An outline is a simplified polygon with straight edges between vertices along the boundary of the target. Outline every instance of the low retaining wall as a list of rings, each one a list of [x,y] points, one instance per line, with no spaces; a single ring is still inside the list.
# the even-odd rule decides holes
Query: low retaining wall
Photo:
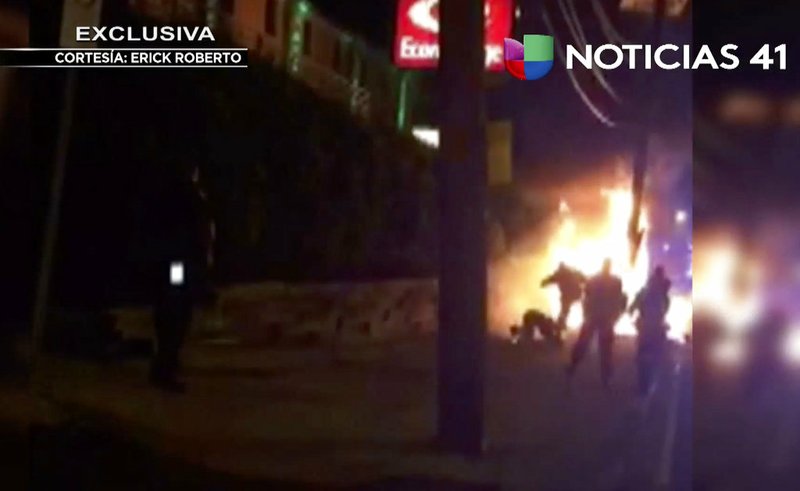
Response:
[[[280,337],[311,336],[319,338],[332,338],[338,331],[341,339],[357,338],[386,338],[433,331],[436,325],[436,311],[438,299],[436,280],[399,280],[382,282],[329,284],[290,284],[273,282],[229,287],[219,290],[219,301],[215,307],[197,311],[193,332],[199,336],[216,334],[233,336],[248,344],[275,343]],[[141,309],[119,309],[114,311],[118,318],[117,326],[129,335],[150,335],[152,331],[150,313]]]

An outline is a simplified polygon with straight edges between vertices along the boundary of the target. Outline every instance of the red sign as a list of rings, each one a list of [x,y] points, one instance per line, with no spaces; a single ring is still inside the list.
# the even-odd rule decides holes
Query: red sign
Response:
[[[395,46],[395,64],[401,68],[422,69],[434,68],[438,65],[439,53],[439,0],[399,0]],[[487,70],[500,71],[504,70],[503,51],[504,39],[511,36],[513,0],[486,0],[486,24],[485,28],[486,36],[485,49]]]

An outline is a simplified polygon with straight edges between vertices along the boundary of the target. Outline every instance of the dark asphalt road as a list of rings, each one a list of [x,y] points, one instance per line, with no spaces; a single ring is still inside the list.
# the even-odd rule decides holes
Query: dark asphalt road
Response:
[[[680,347],[662,372],[658,385],[649,401],[634,398],[630,343],[620,343],[618,384],[611,395],[600,388],[594,356],[582,367],[572,394],[566,396],[563,378],[563,352],[527,352],[502,345],[492,347],[487,385],[489,450],[485,459],[497,489],[534,489],[538,491],[689,491],[800,490],[800,391],[794,377],[783,384],[766,384],[760,396],[745,398],[737,388],[734,374],[719,374],[703,384],[694,380],[691,352]],[[254,429],[274,431],[274,417],[305,419],[297,410],[307,405],[311,414],[325,408],[347,414],[361,414],[361,428],[374,424],[374,431],[401,430],[397,423],[389,425],[387,417],[415,425],[408,415],[426,415],[429,402],[419,402],[431,394],[430,375],[424,375],[425,384],[409,376],[408,365],[420,363],[419,374],[427,374],[421,363],[430,357],[428,344],[393,350],[390,360],[401,369],[369,363],[358,368],[320,364],[318,372],[307,368],[291,376],[291,386],[327,390],[334,379],[340,388],[327,399],[279,402],[275,391],[262,400],[265,388],[286,383],[288,375],[270,378],[212,377],[200,370],[192,382],[192,390],[186,397],[158,399],[160,407],[172,416],[153,420],[166,425],[161,432],[185,423],[187,431],[195,427],[187,422],[188,408],[203,403],[205,421],[221,420],[220,431],[228,431],[224,438],[213,436],[214,446],[231,445],[225,452],[246,452],[239,442],[253,434]],[[258,489],[268,483],[271,489],[325,489],[321,486],[255,478],[251,482],[193,464],[158,460],[144,465],[178,486],[163,489],[211,489],[210,483],[225,484],[226,489]],[[114,393],[120,398],[156,397],[138,384],[138,372],[99,370],[90,372],[82,365],[79,372],[64,379],[72,386],[80,380],[82,404],[94,404],[110,414],[128,407],[108,403],[110,386],[131,387]],[[494,489],[452,477],[425,476],[412,472],[368,479],[352,489]],[[274,445],[287,445],[285,438],[277,439],[264,432],[264,449],[235,455],[257,463],[284,458],[289,465],[296,458],[276,452]],[[242,436],[230,434],[231,424],[224,422],[236,393],[239,416],[264,426],[241,425]],[[386,412],[370,422],[363,415],[376,408],[396,410],[396,416]],[[312,466],[334,465],[321,447]],[[346,439],[332,447],[340,458],[348,449]],[[106,455],[112,455],[117,444],[101,435],[101,440],[112,448]],[[130,460],[131,452],[122,448],[120,461]],[[413,463],[417,457],[400,453],[398,457]],[[365,393],[363,387],[381,388],[377,393]],[[110,377],[107,386],[96,377]]]
[[[792,491],[800,489],[800,385],[796,373],[782,380],[764,380],[759,394],[745,395],[737,383],[738,374],[735,368],[726,373],[718,373],[706,383],[694,385],[693,463],[694,489],[700,491]]]

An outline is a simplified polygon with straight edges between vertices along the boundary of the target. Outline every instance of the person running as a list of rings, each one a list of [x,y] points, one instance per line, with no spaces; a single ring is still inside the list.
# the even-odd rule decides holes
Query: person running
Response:
[[[612,273],[612,264],[610,259],[605,259],[601,272],[587,281],[585,289],[584,306],[584,322],[581,327],[578,339],[573,347],[571,360],[566,370],[567,376],[571,380],[584,357],[593,338],[597,335],[600,351],[601,379],[605,388],[609,389],[613,370],[613,353],[614,327],[627,306],[627,298],[623,292],[621,279]]]
[[[560,310],[556,322],[561,333],[565,330],[568,317],[574,305],[578,303],[583,295],[583,287],[586,281],[585,275],[561,262],[554,273],[542,281],[541,286],[546,287],[554,284],[559,289],[560,297]]]
[[[646,396],[651,390],[658,368],[661,363],[667,343],[667,330],[666,317],[670,304],[669,292],[671,287],[671,282],[666,276],[664,268],[660,266],[654,270],[647,283],[636,296],[629,309],[630,314],[638,314],[636,326],[638,333],[637,346],[638,389],[641,396]]]

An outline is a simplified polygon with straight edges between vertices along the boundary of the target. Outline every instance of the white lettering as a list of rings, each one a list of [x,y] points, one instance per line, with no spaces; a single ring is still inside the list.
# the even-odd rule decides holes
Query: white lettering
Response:
[[[732,70],[738,67],[740,63],[739,59],[734,53],[738,48],[738,46],[733,44],[726,44],[721,51],[723,57],[730,61],[729,62],[720,64],[720,67],[726,70]]]
[[[171,52],[139,52],[135,51],[131,53],[131,64],[171,64]]]
[[[588,44],[581,50],[571,45],[566,45],[566,68],[572,70],[580,66],[587,69],[591,69],[595,66],[605,70],[614,70],[624,65],[630,69],[638,69],[641,65],[639,58],[644,56],[643,63],[644,68],[649,70],[654,67],[666,70],[686,69],[695,70],[708,66],[715,70],[721,68],[728,70],[732,70],[740,66],[740,61],[736,54],[738,47],[734,44],[726,44],[718,52],[706,45],[700,46],[698,52],[694,52],[692,45],[665,44],[658,46],[635,44],[626,44],[622,45],[606,44],[594,46]],[[721,57],[720,61],[725,60],[720,65],[716,58],[717,54]],[[676,53],[668,56],[667,51]]]
[[[85,26],[77,26],[76,29],[76,41],[81,42],[87,42],[91,39],[89,38],[90,32],[90,28]]]
[[[663,45],[656,49],[655,53],[655,57],[656,65],[661,68],[668,70],[678,69],[681,65],[680,62],[675,62],[671,64],[664,63],[662,56],[664,51],[668,50],[673,51],[679,51],[679,47],[673,44],[667,44]]]
[[[241,54],[237,53],[213,51],[214,52],[186,51],[175,52],[175,63],[189,65],[226,65],[241,62]]]
[[[175,26],[162,26],[158,27],[148,26],[138,28],[115,26],[76,26],[76,40],[82,42],[113,41],[118,42],[127,41],[131,42],[152,41],[216,41],[210,26],[199,27]]]
[[[163,30],[162,28],[162,33],[161,40],[169,42],[174,41],[176,37],[175,31],[173,27],[171,26],[165,26]]]
[[[103,41],[107,40],[104,34],[107,29],[107,27],[94,27],[93,25],[92,29],[94,30],[94,34],[92,40],[93,41],[103,40]]]
[[[697,58],[692,66],[693,71],[703,65],[710,65],[714,69],[718,69],[718,65],[708,45],[702,46]]]
[[[113,41],[118,42],[126,40],[124,29],[121,27],[117,26],[109,28],[109,38]],[[133,41],[137,41],[140,39],[134,39],[132,33],[129,37],[129,40]],[[120,33],[116,36],[115,33]]]
[[[426,44],[416,43],[411,36],[404,36],[401,40],[401,51],[400,56],[402,59],[417,60],[439,59],[439,48],[438,44]]]
[[[405,60],[416,60],[431,61],[438,60],[440,55],[440,48],[438,44],[420,43],[415,42],[413,36],[403,36],[400,41],[399,58]],[[488,67],[503,63],[503,45],[485,45],[485,65]]]
[[[638,50],[643,49],[643,45],[622,45],[622,49],[628,52],[629,59],[628,68],[631,69],[636,69],[636,54]]]
[[[615,69],[622,65],[624,61],[624,54],[621,48],[615,45],[608,44],[600,46],[595,52],[594,57],[595,64],[601,68],[607,70]],[[612,51],[615,56],[615,61],[609,64],[604,62],[602,58],[602,54],[607,51]]]
[[[210,27],[208,26],[204,26],[204,27],[199,38],[200,41],[206,40],[210,41],[214,41],[215,39],[213,35],[213,33]]]
[[[574,65],[573,60],[576,57],[578,61],[584,68],[591,69],[592,67],[592,45],[586,45],[586,52],[582,57],[580,52],[573,46],[567,45],[566,49],[567,53],[566,57],[567,57],[566,65],[567,69],[572,70]]]
[[[54,58],[57,64],[78,65],[103,65],[115,63],[124,63],[125,59],[122,54],[113,50],[107,51],[61,51],[57,52]]]

